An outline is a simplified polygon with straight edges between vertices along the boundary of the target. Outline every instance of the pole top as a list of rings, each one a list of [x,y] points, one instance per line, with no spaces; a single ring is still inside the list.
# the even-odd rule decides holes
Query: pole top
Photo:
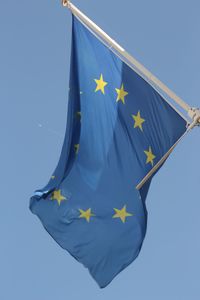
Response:
[[[70,0],[62,0],[62,5],[65,7],[69,7],[70,3]]]

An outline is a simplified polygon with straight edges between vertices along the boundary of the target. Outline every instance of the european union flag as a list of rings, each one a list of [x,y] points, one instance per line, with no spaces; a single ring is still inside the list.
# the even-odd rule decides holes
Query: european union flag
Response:
[[[70,85],[66,132],[62,151],[58,165],[46,187],[37,191],[31,199],[30,208],[32,212],[38,216],[46,229],[59,245],[67,251],[87,268],[100,287],[106,287],[117,274],[129,265],[139,254],[146,231],[147,215],[145,204],[145,200],[151,178],[138,191],[136,187],[145,177],[160,161],[169,150],[184,133],[187,126],[186,122],[161,96],[156,90],[125,63],[110,49],[73,16],[73,26]]]

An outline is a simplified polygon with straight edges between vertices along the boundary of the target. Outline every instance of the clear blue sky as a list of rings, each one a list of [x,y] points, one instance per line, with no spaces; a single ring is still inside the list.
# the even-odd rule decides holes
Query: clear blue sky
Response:
[[[34,190],[45,185],[58,161],[63,140],[66,118],[70,55],[71,17],[67,9],[62,8],[59,0],[9,1],[3,0],[0,5],[0,100],[1,106],[0,129],[1,134],[0,153],[1,168],[0,175],[1,188],[0,231],[0,300],[62,300],[66,299],[75,300],[81,299],[94,300],[133,300],[200,300],[200,237],[199,233],[200,223],[200,198],[199,194],[200,174],[199,167],[200,131],[196,128],[178,146],[165,165],[155,177],[152,183],[147,202],[149,214],[147,235],[140,255],[136,261],[124,271],[105,290],[100,290],[87,271],[66,252],[59,247],[45,231],[37,218],[28,210],[29,198]],[[76,0],[74,3],[171,88],[193,106],[200,106],[199,86],[200,78],[200,40],[199,1],[163,0],[113,1]]]

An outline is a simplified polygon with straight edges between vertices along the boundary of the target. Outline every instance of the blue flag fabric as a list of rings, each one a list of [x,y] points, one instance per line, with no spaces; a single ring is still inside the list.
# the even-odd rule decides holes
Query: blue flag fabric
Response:
[[[108,48],[77,19],[73,16],[73,26],[70,85],[66,133],[60,159],[57,167],[46,187],[37,191],[31,199],[30,206],[31,211],[38,216],[46,229],[59,245],[65,249],[88,269],[101,288],[107,286],[117,274],[130,264],[139,254],[146,231],[147,215],[145,203],[146,196],[151,178],[140,191],[136,191],[136,186],[149,172],[183,134],[186,130],[186,121],[143,79],[138,75]]]

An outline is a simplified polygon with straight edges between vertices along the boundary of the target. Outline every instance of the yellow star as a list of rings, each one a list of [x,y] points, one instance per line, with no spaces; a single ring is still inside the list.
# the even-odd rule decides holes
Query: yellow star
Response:
[[[76,155],[78,154],[80,145],[79,144],[75,144],[74,147]]]
[[[128,95],[128,91],[127,93],[124,89],[124,85],[122,84],[120,89],[117,89],[116,87],[116,91],[118,95],[116,102],[117,100],[117,102],[121,100],[124,105],[125,103],[125,96]]]
[[[132,214],[127,212],[126,209],[126,204],[121,210],[114,208],[116,214],[112,217],[115,218],[120,218],[123,223],[125,223],[126,219],[126,217],[129,217],[134,215]]]
[[[101,74],[99,81],[98,79],[94,79],[97,85],[95,92],[99,91],[100,90],[104,95],[105,93],[105,88],[104,90],[105,87],[108,83],[103,80],[103,75]]]
[[[81,123],[81,118],[82,116],[81,111],[77,111],[76,114],[77,121],[78,119]]]
[[[62,201],[66,200],[66,199],[63,195],[62,197],[61,190],[56,190],[52,193],[51,200],[57,200],[57,201],[59,205],[59,207]]]
[[[152,150],[150,146],[148,151],[144,151],[144,152],[147,156],[146,164],[151,163],[152,167],[154,164],[154,160],[156,157],[152,152]]]
[[[90,218],[93,216],[96,216],[92,213],[91,212],[91,208],[89,208],[89,209],[85,211],[81,209],[79,209],[80,213],[81,213],[79,217],[80,218],[84,218],[88,221],[86,222],[90,222]]]
[[[51,177],[52,180],[55,179],[55,176],[54,175],[52,176]]]
[[[135,128],[139,127],[142,132],[143,130],[142,125],[145,121],[145,119],[141,118],[140,111],[138,111],[137,115],[132,115],[133,118],[135,122],[134,124],[134,128]]]
[[[77,117],[81,118],[81,112],[79,111],[78,110],[76,114],[77,116]]]

